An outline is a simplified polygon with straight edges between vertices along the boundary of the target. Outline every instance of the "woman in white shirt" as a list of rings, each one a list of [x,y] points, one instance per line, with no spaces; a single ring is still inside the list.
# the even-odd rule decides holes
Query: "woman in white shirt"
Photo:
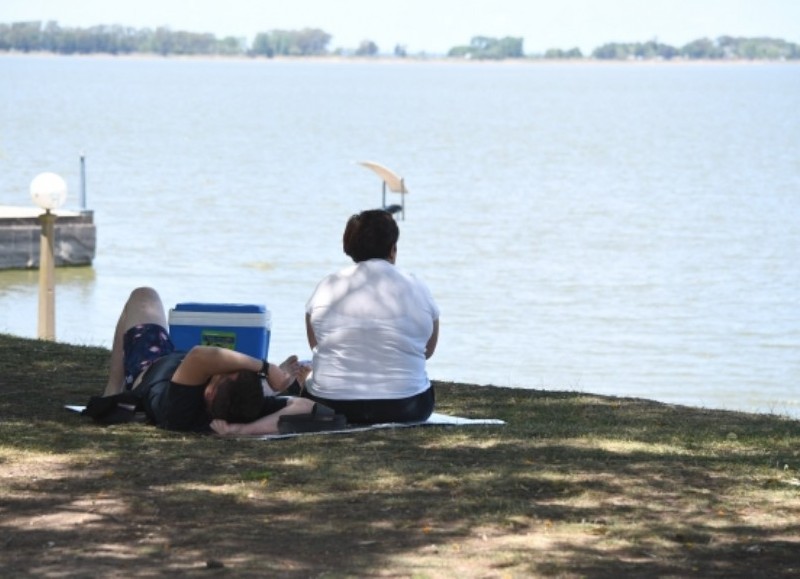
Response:
[[[305,395],[346,415],[350,423],[410,422],[426,420],[433,410],[435,401],[434,390],[425,371],[425,360],[433,355],[437,343],[439,326],[439,310],[427,286],[415,277],[395,267],[399,229],[391,214],[383,210],[367,210],[348,219],[343,238],[343,250],[356,264],[328,276],[319,283],[306,305],[306,325],[309,344],[313,351],[312,374],[306,383]]]

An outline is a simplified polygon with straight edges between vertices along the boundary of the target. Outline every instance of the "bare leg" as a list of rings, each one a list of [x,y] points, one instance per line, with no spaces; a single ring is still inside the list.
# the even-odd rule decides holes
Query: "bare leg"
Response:
[[[113,340],[108,379],[103,396],[118,394],[123,390],[124,381],[123,336],[127,330],[137,325],[148,323],[158,324],[165,328],[167,327],[167,320],[165,311],[159,295],[154,289],[146,287],[139,287],[132,292],[124,306],[116,326]]]
[[[307,414],[312,412],[315,402],[309,399],[301,398],[290,398],[287,402],[286,407],[272,414],[263,417],[253,422],[245,424],[239,423],[229,423],[220,419],[216,419],[211,422],[211,427],[217,434],[224,435],[252,435],[273,434],[278,432],[278,423],[280,416],[292,414]]]

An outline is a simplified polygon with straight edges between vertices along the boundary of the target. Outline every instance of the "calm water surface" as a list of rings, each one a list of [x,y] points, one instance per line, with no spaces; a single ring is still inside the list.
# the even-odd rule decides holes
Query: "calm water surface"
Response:
[[[71,206],[78,204],[80,153],[87,154],[88,200],[98,226],[98,255],[93,267],[57,271],[57,334],[60,341],[108,346],[119,309],[133,286],[157,286],[169,306],[182,301],[266,303],[273,315],[271,356],[308,355],[303,324],[303,305],[320,277],[347,263],[340,249],[340,233],[349,214],[380,204],[380,180],[355,162],[375,159],[403,174],[410,190],[397,263],[427,280],[442,309],[441,344],[428,369],[434,379],[653,398],[669,402],[800,416],[800,117],[800,68],[794,65],[526,65],[414,63],[400,64],[0,57],[0,205],[29,205],[28,186],[34,175],[47,170],[63,174],[71,188]],[[0,271],[0,331],[30,337],[36,336],[37,272]]]

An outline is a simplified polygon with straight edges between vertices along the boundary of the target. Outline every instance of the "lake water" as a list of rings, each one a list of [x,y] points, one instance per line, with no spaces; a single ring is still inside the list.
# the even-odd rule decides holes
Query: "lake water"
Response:
[[[98,252],[93,268],[58,269],[56,334],[60,341],[109,347],[118,311],[132,287],[149,284],[160,290],[168,307],[182,301],[265,303],[273,313],[270,357],[309,356],[303,327],[304,304],[319,278],[347,263],[339,241],[348,215],[381,203],[381,180],[356,162],[377,160],[404,176],[409,192],[397,264],[427,280],[442,310],[440,345],[428,368],[432,379],[642,397],[676,403],[800,416],[800,69],[797,65],[362,63],[71,58],[7,56],[0,61],[0,205],[30,205],[29,182],[41,171],[59,172],[70,185],[69,209],[79,204],[79,156],[86,154],[88,203],[98,228]],[[35,337],[39,278],[35,271],[0,271],[0,332]]]

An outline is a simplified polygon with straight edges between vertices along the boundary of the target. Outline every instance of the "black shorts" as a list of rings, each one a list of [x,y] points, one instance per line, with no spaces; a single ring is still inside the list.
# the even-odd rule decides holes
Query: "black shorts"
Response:
[[[428,419],[433,411],[435,403],[435,392],[432,384],[429,389],[417,395],[405,399],[349,400],[337,400],[318,397],[312,395],[306,391],[302,392],[304,396],[321,403],[346,416],[349,423],[354,424],[374,424],[398,422],[422,422]]]
[[[138,375],[151,366],[156,360],[173,352],[175,348],[166,329],[156,324],[142,324],[133,327],[126,331],[123,338],[123,349],[125,380],[125,388],[130,389]]]

